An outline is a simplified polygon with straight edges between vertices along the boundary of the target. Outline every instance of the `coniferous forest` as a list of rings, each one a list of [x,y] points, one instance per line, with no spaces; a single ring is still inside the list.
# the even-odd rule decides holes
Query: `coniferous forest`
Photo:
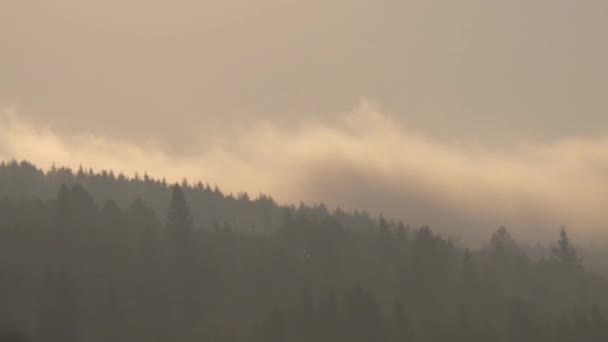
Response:
[[[608,280],[588,267],[565,228],[557,229],[546,254],[533,254],[525,243],[512,237],[507,228],[498,226],[482,246],[467,248],[427,227],[411,227],[404,223],[358,211],[331,210],[322,205],[283,206],[276,203],[270,196],[228,195],[207,184],[184,181],[176,185],[141,174],[131,177],[106,171],[60,168],[44,171],[25,161],[0,164],[0,327],[6,341],[90,342],[167,341],[254,342],[393,342],[493,341],[524,342],[608,341]]]

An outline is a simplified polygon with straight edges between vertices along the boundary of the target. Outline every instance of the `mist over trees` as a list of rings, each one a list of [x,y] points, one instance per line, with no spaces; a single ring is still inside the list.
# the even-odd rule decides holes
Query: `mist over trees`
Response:
[[[91,169],[80,168],[76,170],[62,167],[53,167],[46,172],[27,162],[0,162],[0,197],[14,200],[29,199],[37,199],[50,200],[56,197],[57,189],[64,185],[78,184],[86,189],[95,202],[102,204],[110,198],[119,206],[125,208],[138,199],[145,199],[147,205],[157,213],[161,213],[164,219],[170,200],[171,185],[165,179],[154,179],[146,174],[129,177],[123,174],[110,171],[95,172]],[[192,211],[193,224],[195,228],[207,228],[227,223],[234,230],[246,233],[266,234],[275,232],[282,224],[282,220],[288,208],[280,206],[268,195],[261,194],[255,198],[251,198],[247,193],[225,194],[216,186],[200,182],[193,183],[183,180],[180,185]],[[305,207],[312,216],[322,216],[330,214],[324,206]],[[367,216],[364,212],[360,216]],[[364,226],[370,223],[365,221]]]
[[[8,162],[0,164],[0,332],[0,341],[101,341],[332,342],[547,341],[608,341],[608,281],[588,268],[565,228],[557,230],[549,251],[538,254],[511,236],[507,227],[499,227],[482,247],[467,249],[425,227],[416,228],[382,217],[374,218],[363,212],[330,211],[323,206],[279,206],[268,195],[253,199],[244,193],[233,197],[201,183],[168,184],[145,175],[131,178],[111,173],[55,168],[45,173],[29,163]]]

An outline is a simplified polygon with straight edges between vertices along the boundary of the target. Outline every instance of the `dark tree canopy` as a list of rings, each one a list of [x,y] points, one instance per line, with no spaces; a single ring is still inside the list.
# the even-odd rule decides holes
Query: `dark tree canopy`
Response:
[[[572,244],[564,227],[562,227],[560,231],[560,236],[556,246],[552,248],[552,255],[555,259],[564,264],[569,266],[576,267],[581,267],[582,258],[578,256],[578,253],[576,249]]]
[[[1,163],[0,169],[0,342],[38,341],[63,342],[99,341],[118,342],[136,341],[291,342],[493,342],[608,342],[608,281],[585,263],[563,228],[549,258],[534,256],[530,241],[518,241],[502,226],[481,246],[467,248],[426,226],[418,228],[384,217],[374,217],[362,211],[329,210],[325,205],[279,206],[267,195],[254,199],[245,194],[225,195],[211,186],[187,181],[171,186],[146,174],[133,178],[110,172],[57,168],[45,173],[26,163]],[[16,330],[16,336],[1,335]]]
[[[180,186],[176,184],[173,188],[168,210],[168,229],[177,234],[187,234],[191,233],[193,221],[192,216],[187,204],[182,190]]]

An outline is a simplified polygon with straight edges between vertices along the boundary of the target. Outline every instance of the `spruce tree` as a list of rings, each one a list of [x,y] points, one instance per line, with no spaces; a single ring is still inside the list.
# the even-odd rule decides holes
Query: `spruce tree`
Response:
[[[175,184],[173,187],[171,199],[168,210],[168,223],[167,221],[168,230],[173,234],[182,236],[191,234],[193,220],[192,215],[185,199],[184,194],[179,185]]]
[[[554,259],[565,265],[573,267],[580,267],[582,259],[578,255],[576,248],[572,244],[566,231],[564,227],[562,227],[560,233],[560,237],[558,241],[556,246],[552,248],[552,254]]]

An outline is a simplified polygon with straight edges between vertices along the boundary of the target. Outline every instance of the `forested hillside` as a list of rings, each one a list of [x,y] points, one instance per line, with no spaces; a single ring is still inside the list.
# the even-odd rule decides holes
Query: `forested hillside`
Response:
[[[588,270],[565,230],[549,242],[553,247],[547,257],[533,258],[502,226],[487,238],[485,246],[472,250],[461,248],[428,227],[415,228],[357,213],[329,212],[322,207],[280,207],[268,197],[252,200],[245,195],[231,197],[202,185],[171,185],[142,176],[132,180],[120,175],[54,169],[45,174],[28,163],[11,163],[0,166],[0,325],[3,331],[18,333],[33,341],[67,342],[88,341],[338,342],[389,342],[498,341],[521,342],[565,341],[608,341],[608,323],[602,314],[608,310],[608,281]]]
[[[54,199],[60,186],[76,184],[83,186],[99,206],[110,198],[123,208],[137,199],[145,199],[148,206],[158,213],[164,213],[169,203],[171,186],[166,180],[152,178],[146,174],[129,176],[111,171],[95,172],[91,169],[86,170],[81,167],[77,170],[63,167],[53,167],[49,170],[45,171],[28,162],[0,162],[0,197],[13,200],[30,199],[38,199],[47,200]],[[191,208],[194,221],[194,229],[202,229],[211,230],[218,226],[229,225],[232,230],[244,233],[272,234],[282,227],[283,219],[288,211],[294,211],[295,207],[279,206],[269,195],[261,194],[253,197],[244,192],[236,194],[225,194],[216,186],[201,182],[190,182],[185,179],[179,183]],[[355,230],[366,231],[373,228],[374,222],[368,213],[356,211],[348,213],[339,209],[330,212],[324,205],[308,205],[300,204],[298,208],[302,215],[315,219],[325,218],[329,216]],[[396,222],[390,222],[394,227]]]

